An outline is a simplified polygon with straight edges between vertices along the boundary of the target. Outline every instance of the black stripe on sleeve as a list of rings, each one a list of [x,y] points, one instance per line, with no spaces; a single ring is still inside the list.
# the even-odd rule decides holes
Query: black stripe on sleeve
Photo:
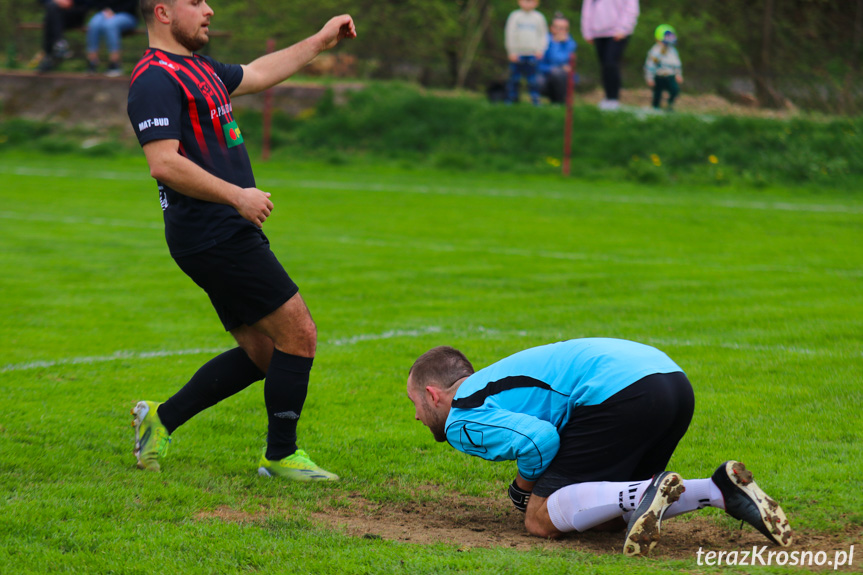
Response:
[[[488,397],[511,389],[522,388],[535,387],[556,393],[560,393],[555,390],[548,384],[540,380],[527,376],[510,376],[493,382],[489,382],[486,387],[466,397],[453,400],[452,407],[463,409],[467,409],[476,408],[482,405]]]

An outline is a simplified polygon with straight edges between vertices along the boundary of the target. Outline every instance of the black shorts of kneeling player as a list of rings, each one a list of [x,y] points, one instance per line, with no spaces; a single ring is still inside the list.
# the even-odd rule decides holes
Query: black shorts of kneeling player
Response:
[[[638,481],[648,479],[657,473],[664,471],[677,445],[686,432],[694,412],[694,395],[690,382],[683,372],[648,375],[620,391],[599,405],[575,407],[560,435],[560,448],[553,461],[534,486],[533,495],[547,497],[565,486],[578,483],[606,481]]]

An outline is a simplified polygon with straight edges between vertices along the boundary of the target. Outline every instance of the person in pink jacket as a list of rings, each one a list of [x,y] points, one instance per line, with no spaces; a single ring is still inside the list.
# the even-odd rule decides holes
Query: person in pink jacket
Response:
[[[600,63],[603,87],[605,92],[605,98],[599,105],[600,109],[613,110],[619,108],[619,93],[621,85],[621,76],[620,63],[627,43],[635,28],[639,14],[639,0],[584,0],[581,15],[581,32],[586,41],[595,46]]]

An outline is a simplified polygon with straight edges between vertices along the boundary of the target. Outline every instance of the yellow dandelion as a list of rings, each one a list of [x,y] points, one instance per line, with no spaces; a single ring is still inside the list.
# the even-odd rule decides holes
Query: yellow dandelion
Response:
[[[651,154],[650,158],[652,162],[655,166],[660,167],[662,164],[660,158],[657,154]]]
[[[717,164],[719,163],[719,159],[715,155],[711,155],[708,157],[708,161],[712,164]]]

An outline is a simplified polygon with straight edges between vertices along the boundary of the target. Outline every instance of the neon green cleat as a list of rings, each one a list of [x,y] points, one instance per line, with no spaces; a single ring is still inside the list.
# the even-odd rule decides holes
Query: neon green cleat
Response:
[[[259,475],[271,477],[275,476],[300,481],[337,481],[340,477],[321,468],[313,462],[305,451],[298,449],[295,453],[278,461],[271,461],[266,458],[266,451],[262,454],[258,469]]]
[[[158,461],[166,455],[170,441],[170,436],[158,417],[157,410],[159,403],[148,401],[141,401],[130,411],[134,418],[132,425],[135,429],[135,446],[134,453],[137,459],[137,468],[157,472],[161,469]]]

